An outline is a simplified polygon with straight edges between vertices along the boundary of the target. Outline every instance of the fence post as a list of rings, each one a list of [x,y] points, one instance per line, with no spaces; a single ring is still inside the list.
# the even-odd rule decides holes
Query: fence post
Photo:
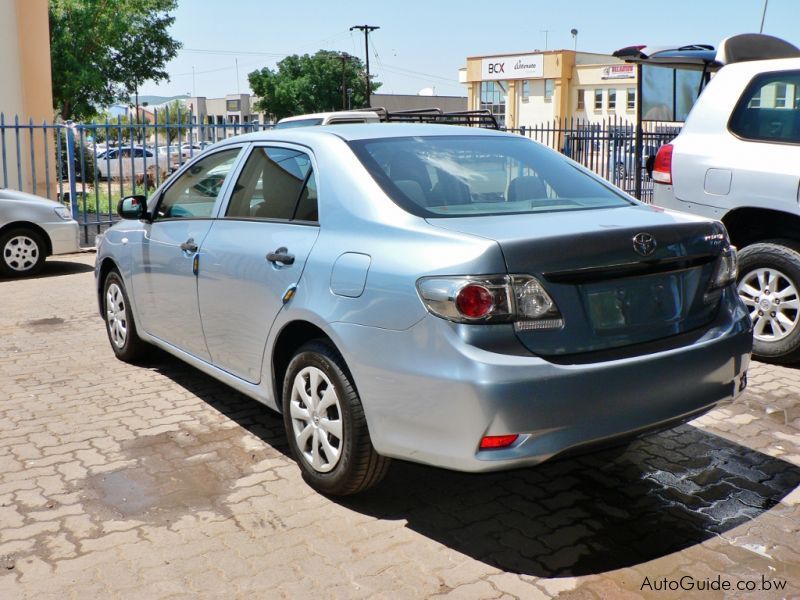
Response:
[[[71,119],[66,122],[66,139],[67,161],[67,170],[69,186],[69,196],[72,215],[73,219],[78,220],[79,216],[79,210],[77,198],[77,190],[75,164],[75,144],[74,123]]]

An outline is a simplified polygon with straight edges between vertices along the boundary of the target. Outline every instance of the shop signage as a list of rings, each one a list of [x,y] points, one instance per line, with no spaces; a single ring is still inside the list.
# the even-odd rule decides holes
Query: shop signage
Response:
[[[507,56],[486,58],[482,59],[482,80],[495,80],[540,78],[544,76],[543,69],[543,54],[531,55]]]
[[[614,65],[610,65],[603,68],[601,78],[604,79],[620,79],[635,78],[635,65],[631,64],[616,64]]]
[[[241,112],[241,100],[226,100],[226,112]]]

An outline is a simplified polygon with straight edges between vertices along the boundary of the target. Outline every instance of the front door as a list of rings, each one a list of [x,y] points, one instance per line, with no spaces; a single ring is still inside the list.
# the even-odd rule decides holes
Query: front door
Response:
[[[133,251],[140,253],[133,262],[132,288],[142,327],[146,332],[197,357],[209,360],[209,355],[203,336],[197,300],[196,261],[199,247],[211,227],[214,208],[225,187],[225,182],[242,148],[237,147],[212,154],[196,162],[179,176],[162,194],[154,210],[153,221],[145,226],[145,234],[141,245]]]
[[[260,383],[262,362],[267,338],[272,324],[282,306],[285,292],[299,281],[308,255],[318,235],[316,186],[310,158],[306,153],[291,148],[258,146],[254,147],[237,180],[224,213],[214,223],[202,244],[198,281],[198,293],[205,336],[213,365],[252,383]]]

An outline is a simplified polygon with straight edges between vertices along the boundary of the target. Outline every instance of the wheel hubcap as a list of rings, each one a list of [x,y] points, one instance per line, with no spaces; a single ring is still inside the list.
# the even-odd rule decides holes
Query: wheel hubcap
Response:
[[[324,372],[316,367],[306,367],[296,375],[292,387],[290,403],[290,414],[292,421],[292,427],[297,446],[304,461],[316,471],[322,473],[331,471],[339,461],[341,454],[343,437],[340,404],[335,388]]]
[[[778,270],[769,268],[759,268],[745,274],[737,286],[738,293],[750,311],[750,316],[754,326],[754,339],[764,342],[774,342],[784,339],[794,331],[800,319],[800,299],[797,288],[790,278]]]
[[[39,259],[39,249],[37,243],[31,238],[25,235],[18,235],[8,240],[3,249],[3,259],[7,266],[16,271],[22,272],[32,269]]]
[[[106,295],[106,313],[108,330],[113,344],[118,348],[122,348],[125,343],[127,335],[127,324],[126,309],[124,299],[121,288],[114,282],[108,288]]]

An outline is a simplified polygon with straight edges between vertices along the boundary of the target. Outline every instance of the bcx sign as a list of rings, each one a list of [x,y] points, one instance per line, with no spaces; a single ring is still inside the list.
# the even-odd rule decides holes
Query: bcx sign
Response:
[[[482,59],[482,80],[527,79],[543,77],[543,55],[537,54],[535,55],[526,55],[495,57],[487,58]]]

